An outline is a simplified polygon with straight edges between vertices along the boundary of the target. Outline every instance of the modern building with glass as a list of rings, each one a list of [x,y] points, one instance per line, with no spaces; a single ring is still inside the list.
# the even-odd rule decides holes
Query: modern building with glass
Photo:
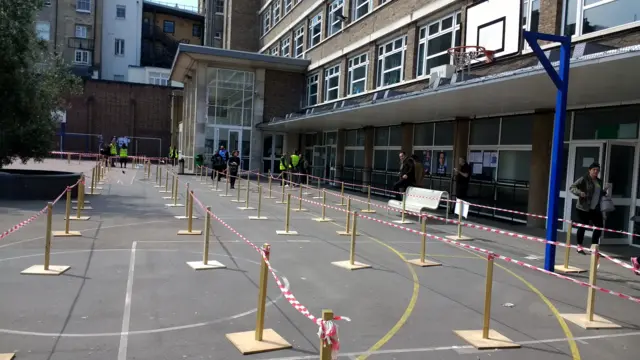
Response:
[[[468,196],[473,203],[538,214],[546,213],[556,88],[521,35],[523,30],[570,36],[573,43],[559,215],[569,219],[577,201],[565,190],[595,162],[601,163],[603,180],[612,185],[615,210],[605,221],[608,228],[639,233],[631,217],[640,213],[640,136],[640,88],[636,77],[640,64],[640,2],[633,0],[500,0],[469,1],[453,0],[343,0],[327,1],[263,0],[256,12],[255,24],[233,23],[236,27],[256,33],[255,52],[237,51],[232,47],[220,49],[181,44],[173,64],[171,79],[185,83],[185,89],[174,96],[174,140],[187,160],[187,169],[193,169],[193,155],[204,154],[206,161],[220,144],[240,151],[244,169],[278,172],[279,154],[299,148],[311,162],[314,176],[389,189],[397,179],[399,151],[411,152],[421,158],[426,171],[423,186],[453,193],[452,170],[460,156],[466,158],[473,170]],[[472,62],[469,72],[457,72],[447,49],[460,45],[480,45],[496,53],[492,63]],[[476,212],[506,220],[544,227],[544,221],[515,214],[475,208]],[[602,244],[640,244],[640,239],[607,233]],[[558,44],[542,44],[551,61],[559,60]]]

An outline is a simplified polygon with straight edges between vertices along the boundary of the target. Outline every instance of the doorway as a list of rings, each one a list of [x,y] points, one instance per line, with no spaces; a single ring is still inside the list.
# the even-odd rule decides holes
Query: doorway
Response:
[[[263,142],[263,167],[262,169],[263,173],[268,173],[270,170],[272,174],[276,174],[280,173],[280,157],[282,156],[284,147],[284,135],[275,133],[264,133]]]
[[[637,153],[636,143],[620,141],[597,141],[599,142],[572,143],[569,148],[567,173],[565,185],[559,196],[563,199],[564,209],[559,213],[564,215],[563,218],[575,220],[577,197],[571,194],[569,189],[573,182],[588,172],[588,167],[595,162],[599,163],[601,167],[601,178],[604,184],[611,184],[611,195],[616,209],[612,212],[607,214],[604,224],[605,228],[633,233],[633,224],[630,219],[635,209],[635,199],[637,192],[635,179],[637,175],[636,164]],[[602,234],[601,244],[608,245],[625,245],[633,243],[628,235],[606,232]],[[566,224],[563,224],[563,230],[566,230]],[[587,236],[592,235],[589,230]],[[573,232],[578,231],[574,227]]]
[[[333,180],[335,177],[336,150],[336,146],[328,145],[317,145],[313,147],[313,151],[312,172],[313,176],[319,177],[323,179],[329,179]]]

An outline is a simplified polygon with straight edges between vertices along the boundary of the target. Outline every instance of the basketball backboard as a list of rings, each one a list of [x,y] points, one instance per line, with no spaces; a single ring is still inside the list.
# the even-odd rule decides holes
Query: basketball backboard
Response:
[[[466,23],[465,46],[483,46],[487,50],[495,51],[494,57],[497,58],[517,53],[520,49],[520,40],[522,29],[521,25],[522,19],[521,10],[522,0],[480,0],[467,7],[466,12]]]

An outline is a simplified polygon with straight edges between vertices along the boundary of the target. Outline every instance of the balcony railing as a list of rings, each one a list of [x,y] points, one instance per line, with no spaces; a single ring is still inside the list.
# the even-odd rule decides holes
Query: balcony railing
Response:
[[[75,37],[71,37],[69,38],[68,39],[68,46],[71,48],[94,51],[94,39],[82,38]]]

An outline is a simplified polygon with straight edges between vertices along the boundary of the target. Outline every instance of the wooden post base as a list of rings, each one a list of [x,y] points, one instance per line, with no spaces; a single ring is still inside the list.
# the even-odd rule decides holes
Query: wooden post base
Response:
[[[200,230],[191,230],[193,231],[185,230],[182,230],[178,231],[177,235],[201,235],[202,233],[202,231]]]
[[[483,339],[482,334],[482,330],[473,330],[455,331],[453,332],[479,350],[498,349],[520,348],[521,346],[513,342],[508,338],[494,330],[489,329],[489,334],[487,339]]]
[[[422,261],[421,259],[415,259],[411,260],[407,260],[407,263],[421,267],[428,267],[441,266],[442,264],[435,262],[434,262],[427,260]]]
[[[621,326],[610,321],[600,316],[594,314],[593,321],[589,321],[586,313],[581,313],[577,314],[560,314],[560,316],[566,320],[571,322],[579,326],[584,329],[590,330],[597,329],[610,329],[621,328]]]
[[[565,268],[563,264],[556,264],[555,266],[555,270],[556,272],[565,273],[582,273],[587,271],[587,270],[575,267],[569,265],[569,266]]]
[[[197,261],[187,262],[187,263],[192,269],[197,270],[208,270],[226,268],[226,266],[217,261],[215,261],[209,260],[206,264],[201,261]]]
[[[352,270],[356,270],[360,269],[371,268],[371,265],[365,264],[360,262],[354,261],[354,264],[351,264],[349,260],[345,260],[347,261],[342,261],[332,262],[331,264],[345,269]]]
[[[226,334],[226,338],[244,355],[247,355],[272,351],[292,348],[292,345],[289,343],[272,329],[264,329],[263,334],[262,341],[255,341],[255,331],[250,331]]]
[[[21,274],[28,275],[50,275],[57,276],[62,274],[68,270],[71,266],[50,265],[48,270],[44,270],[44,265],[34,265],[22,271]]]

